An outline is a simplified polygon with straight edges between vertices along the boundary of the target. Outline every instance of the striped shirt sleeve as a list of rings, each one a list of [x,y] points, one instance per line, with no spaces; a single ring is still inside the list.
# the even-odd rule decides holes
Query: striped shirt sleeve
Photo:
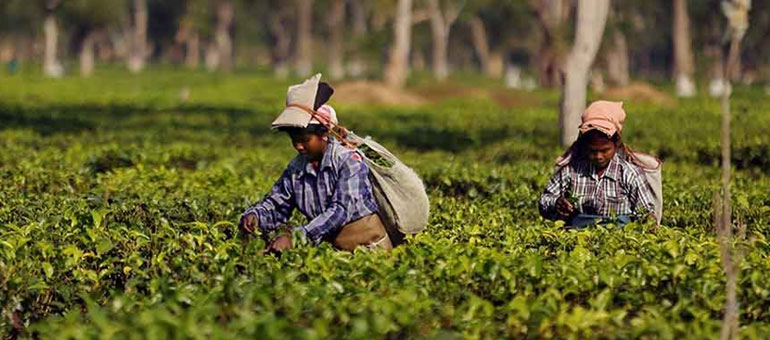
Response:
[[[570,185],[570,173],[571,169],[569,165],[567,165],[557,170],[550,179],[539,201],[539,208],[541,216],[548,219],[558,219],[556,208],[556,203],[559,198],[565,196]]]
[[[637,168],[630,172],[631,176],[625,180],[628,186],[629,184],[629,199],[632,209],[637,215],[642,216],[655,213],[655,198],[646,180],[642,170]]]
[[[289,219],[295,207],[295,201],[293,197],[291,174],[290,169],[286,169],[274,185],[269,193],[258,203],[244,212],[243,216],[253,213],[257,216],[259,227],[263,232],[269,232],[275,230]]]

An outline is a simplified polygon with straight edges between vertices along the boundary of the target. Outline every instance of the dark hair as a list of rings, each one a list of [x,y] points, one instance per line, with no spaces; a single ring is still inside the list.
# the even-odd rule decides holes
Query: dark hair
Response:
[[[582,133],[579,135],[578,140],[573,143],[564,155],[564,156],[571,155],[574,159],[584,157],[583,152],[586,143],[588,143],[592,138],[599,137],[603,137],[616,144],[618,152],[623,159],[640,167],[645,169],[650,168],[642,162],[637,156],[632,148],[624,143],[623,142],[620,134],[616,132],[613,136],[609,137],[599,130],[590,130],[584,134]]]
[[[598,130],[590,130],[585,133],[580,133],[577,140],[570,146],[565,155],[571,155],[573,159],[583,159],[586,157],[585,153],[586,145],[594,138],[602,138],[614,143],[619,149],[626,149],[622,142],[620,134],[616,133],[612,136],[608,136],[604,133]]]
[[[607,139],[612,142],[619,146],[622,144],[621,137],[617,132],[610,137],[606,134],[598,130],[590,130],[585,133],[581,133],[578,138],[578,142],[581,147],[586,143],[593,139],[598,137]]]
[[[284,132],[291,134],[310,133],[318,135],[322,135],[329,132],[328,128],[320,124],[309,124],[306,128],[298,127],[279,127],[278,130]]]

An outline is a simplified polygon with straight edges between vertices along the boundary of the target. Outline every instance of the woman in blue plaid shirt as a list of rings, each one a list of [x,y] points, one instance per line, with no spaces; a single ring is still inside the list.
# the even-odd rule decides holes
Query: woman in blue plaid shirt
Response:
[[[596,223],[615,222],[621,225],[638,218],[651,216],[655,210],[653,194],[645,178],[643,169],[635,164],[633,152],[623,145],[620,135],[626,114],[620,102],[597,101],[591,104],[582,115],[579,138],[560,161],[539,202],[540,214],[546,218],[563,220],[573,227],[579,228]]]
[[[267,252],[280,252],[292,246],[291,235],[303,234],[310,242],[317,244],[324,240],[330,242],[339,249],[352,250],[360,245],[369,248],[391,249],[392,245],[382,222],[377,214],[378,206],[373,194],[369,174],[369,169],[358,151],[342,145],[340,141],[329,136],[329,126],[337,124],[336,113],[332,107],[324,104],[334,91],[325,83],[320,83],[320,74],[302,84],[290,87],[287,97],[287,107],[273,123],[272,127],[288,134],[298,154],[289,164],[271,190],[262,200],[245,211],[240,222],[241,230],[247,234],[254,234],[258,228],[264,235],[280,230],[290,217],[295,208],[305,215],[309,222],[304,225],[288,229],[269,244]]]

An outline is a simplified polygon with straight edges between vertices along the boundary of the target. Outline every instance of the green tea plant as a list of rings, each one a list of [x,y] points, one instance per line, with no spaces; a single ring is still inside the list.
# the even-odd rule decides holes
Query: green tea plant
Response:
[[[343,124],[384,144],[422,175],[430,194],[432,213],[428,228],[388,254],[365,251],[337,252],[326,244],[315,247],[301,243],[281,256],[259,256],[265,242],[258,238],[246,243],[239,237],[236,225],[242,211],[265,194],[295,153],[286,136],[269,130],[269,123],[281,108],[287,84],[255,73],[227,76],[160,70],[135,77],[111,70],[87,80],[73,78],[51,81],[33,76],[0,76],[0,309],[0,333],[5,338],[121,338],[274,338],[278,339],[371,338],[714,338],[720,331],[725,285],[712,223],[712,198],[718,183],[718,102],[705,97],[680,101],[676,107],[659,107],[627,98],[626,143],[664,159],[664,205],[663,225],[651,233],[649,224],[632,223],[622,228],[611,225],[577,231],[563,229],[563,223],[542,220],[536,204],[559,154],[555,95],[546,91],[529,94],[541,99],[520,107],[502,107],[489,100],[457,98],[416,108],[335,105]],[[770,118],[762,89],[736,88],[735,137],[734,210],[747,229],[739,286],[742,337],[760,339],[770,336],[770,240],[770,177],[767,173]],[[190,98],[182,102],[177,92],[188,86]],[[304,223],[298,215],[290,223]]]

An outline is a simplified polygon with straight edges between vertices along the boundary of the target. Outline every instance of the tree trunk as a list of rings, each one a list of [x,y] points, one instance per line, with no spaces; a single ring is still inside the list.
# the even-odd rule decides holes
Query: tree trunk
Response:
[[[615,30],[612,36],[612,45],[607,54],[607,75],[611,84],[618,86],[624,86],[628,85],[630,81],[629,68],[629,55],[627,41],[625,35],[620,30]]]
[[[737,294],[740,271],[739,263],[743,255],[735,250],[732,228],[731,201],[731,123],[730,100],[731,90],[730,81],[731,75],[735,75],[739,66],[740,52],[740,42],[749,26],[748,13],[751,7],[751,0],[733,0],[729,2],[722,2],[722,9],[729,22],[729,31],[730,41],[727,62],[723,69],[725,82],[727,86],[721,97],[722,115],[721,146],[722,196],[721,222],[718,231],[722,230],[719,235],[723,266],[726,277],[726,292],[725,311],[720,339],[725,340],[738,339],[740,329],[739,316],[739,302]]]
[[[93,73],[94,67],[95,45],[98,32],[94,30],[90,30],[85,36],[81,44],[79,56],[80,62],[80,72],[82,77],[90,77]]]
[[[331,9],[329,15],[329,23],[330,38],[328,55],[329,59],[329,70],[330,78],[334,80],[340,79],[344,77],[345,71],[343,65],[344,53],[343,40],[343,36],[345,9],[345,0],[332,0]]]
[[[63,68],[58,59],[57,53],[58,43],[58,28],[56,18],[54,14],[54,10],[60,1],[48,1],[44,21],[44,34],[45,38],[43,71],[46,76],[56,78],[63,76]]]
[[[111,42],[108,30],[100,29],[95,40],[95,53],[97,61],[107,62],[111,61],[115,54],[114,49]]]
[[[297,9],[297,49],[295,58],[295,71],[300,76],[308,76],[312,71],[312,8],[313,0],[296,0]]]
[[[418,72],[423,72],[426,68],[426,60],[424,53],[419,49],[414,49],[410,54],[410,70]]]
[[[445,80],[448,76],[448,59],[447,53],[449,34],[448,23],[446,23],[439,5],[438,0],[428,0],[428,7],[432,37],[432,64],[434,75],[438,80]]]
[[[721,157],[722,187],[721,210],[720,214],[721,220],[718,228],[722,262],[727,281],[726,290],[725,313],[723,319],[723,326],[721,332],[721,339],[728,340],[737,339],[738,329],[738,317],[739,313],[737,295],[737,285],[739,269],[734,258],[731,211],[731,189],[730,185],[731,177],[731,138],[730,134],[731,126],[730,99],[730,84],[729,80],[730,70],[734,67],[734,63],[737,58],[737,52],[740,41],[732,40],[727,64],[725,68],[724,80],[727,85],[721,96],[722,117],[721,134]]]
[[[146,59],[148,55],[147,36],[148,13],[146,0],[134,0],[134,19],[131,35],[131,40],[130,49],[128,53],[128,57],[127,66],[130,72],[135,73],[142,71],[145,67]]]
[[[723,92],[727,87],[727,81],[724,77],[724,54],[721,47],[718,43],[713,43],[707,45],[704,49],[704,54],[709,60],[709,69],[708,73],[709,77],[709,95],[713,97],[721,97]]]
[[[541,85],[546,87],[559,86],[562,84],[562,52],[560,49],[565,34],[564,25],[569,16],[569,5],[568,0],[537,0],[535,3],[535,10],[542,33],[542,37],[537,57],[538,61],[539,81]]]
[[[477,16],[472,17],[469,22],[472,41],[481,69],[486,75],[494,77],[490,59],[491,59],[487,33],[483,21]]]
[[[509,62],[510,63],[506,63],[505,70],[505,78],[504,80],[506,88],[513,89],[521,89],[523,84],[522,85],[522,80],[521,73],[522,71],[520,66]]]
[[[601,42],[609,8],[609,0],[578,0],[575,41],[571,51],[567,58],[565,72],[565,85],[562,92],[562,103],[560,121],[562,146],[568,146],[577,139],[580,122],[580,117],[586,105],[586,89],[589,72]]]
[[[394,87],[404,87],[408,76],[408,60],[411,42],[412,12],[412,0],[398,0],[396,16],[393,25],[394,39],[390,48],[389,61],[385,71],[385,80],[388,85]]]
[[[674,55],[675,65],[674,64],[676,87],[676,92],[679,97],[691,97],[695,95],[696,91],[693,79],[694,67],[694,61],[690,31],[690,27],[689,16],[687,8],[687,0],[673,0],[674,9],[673,34]]]
[[[367,30],[367,23],[366,10],[362,1],[350,1],[353,26],[353,40],[358,43],[366,36]],[[361,77],[366,71],[365,63],[360,53],[356,51],[348,63],[348,74],[353,77]]]
[[[589,72],[589,81],[592,91],[597,94],[602,94],[605,90],[606,86],[605,85],[604,76],[600,69],[595,68]]]
[[[288,7],[284,4],[279,4],[280,7],[274,13],[269,16],[268,26],[271,34],[274,40],[274,46],[272,52],[272,61],[274,74],[278,77],[283,79],[287,77],[289,73],[289,68],[288,64],[291,52],[291,30],[285,25],[286,19],[292,12],[292,8]]]
[[[199,65],[200,55],[200,36],[198,32],[194,30],[191,30],[185,42],[185,63],[186,67],[193,70],[198,69]]]
[[[488,65],[486,72],[488,76],[496,78],[502,78],[504,70],[506,61],[505,60],[506,52],[502,49],[493,49],[490,54]]]
[[[218,65],[221,70],[228,72],[232,70],[233,64],[233,52],[232,41],[230,35],[230,30],[233,24],[234,12],[231,1],[227,0],[221,0],[217,2],[217,25],[215,35],[216,47],[218,55]]]
[[[181,19],[175,38],[175,43],[183,45],[184,61],[185,66],[190,69],[197,69],[199,60],[199,35],[195,29],[193,28],[188,19]]]
[[[18,58],[13,41],[12,39],[4,37],[0,37],[0,63],[8,63],[17,58]]]
[[[206,70],[210,72],[213,72],[219,69],[220,63],[221,62],[218,47],[215,41],[207,41],[205,49],[205,54],[204,58]]]

